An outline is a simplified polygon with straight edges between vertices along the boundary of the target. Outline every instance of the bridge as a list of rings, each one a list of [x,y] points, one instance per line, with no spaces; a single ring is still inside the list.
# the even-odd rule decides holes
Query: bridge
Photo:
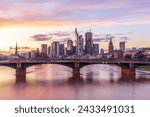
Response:
[[[60,60],[10,60],[0,61],[0,66],[6,66],[11,68],[16,69],[16,82],[22,82],[26,81],[26,69],[29,67],[40,64],[56,64],[63,65],[69,67],[73,69],[73,77],[77,78],[78,77],[80,76],[80,69],[85,66],[93,64],[111,64],[116,65],[121,67],[121,73],[124,79],[127,79],[134,80],[136,74],[135,69],[140,66],[149,65],[150,65],[150,62],[142,61],[104,61],[96,59],[89,60],[91,59],[84,60],[76,59],[69,60],[61,59],[63,60],[58,59]]]

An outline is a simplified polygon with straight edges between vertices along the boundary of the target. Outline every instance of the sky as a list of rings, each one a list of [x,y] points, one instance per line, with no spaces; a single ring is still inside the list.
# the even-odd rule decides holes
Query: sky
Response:
[[[107,50],[108,46],[108,41],[109,37],[116,37],[113,40],[115,48],[119,47],[119,41],[125,41],[127,48],[136,47],[150,47],[150,0],[0,0],[0,50],[8,49],[11,46],[15,46],[16,40],[19,46],[39,47],[40,49],[40,44],[45,43],[49,44],[53,41],[57,40],[61,43],[66,43],[67,40],[70,39],[74,40],[74,30],[77,26],[79,34],[84,36],[86,32],[91,30],[93,33],[93,38],[95,43],[99,43],[101,48],[103,48]]]

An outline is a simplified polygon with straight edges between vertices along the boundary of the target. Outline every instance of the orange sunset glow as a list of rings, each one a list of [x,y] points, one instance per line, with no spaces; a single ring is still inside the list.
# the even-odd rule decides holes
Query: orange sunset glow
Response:
[[[125,40],[128,48],[135,47],[149,47],[150,45],[149,39],[150,39],[149,31],[150,29],[150,20],[149,13],[150,9],[148,5],[149,1],[143,1],[137,0],[135,3],[135,0],[131,1],[129,0],[123,1],[115,0],[109,1],[104,1],[100,0],[100,1],[95,0],[91,1],[87,0],[80,1],[68,0],[62,0],[61,2],[52,0],[52,1],[45,0],[41,1],[37,0],[30,0],[32,1],[26,0],[21,1],[13,0],[2,0],[0,3],[0,39],[5,41],[0,44],[0,49],[2,50],[7,49],[11,46],[15,46],[16,40],[20,46],[26,46],[39,47],[41,43],[45,43],[50,44],[54,40],[62,41],[65,37],[74,40],[74,36],[73,31],[76,26],[80,32],[83,36],[84,34],[91,29],[94,35],[100,35],[93,38],[104,38],[106,34],[110,34],[115,37],[114,41],[116,49],[118,47],[118,43],[122,37],[127,37],[129,40]],[[57,33],[55,32],[69,33],[69,35],[61,37],[60,36],[50,37],[49,41],[43,41],[41,42],[30,39],[34,35],[41,34],[48,35],[52,33]],[[108,42],[103,41],[99,42],[101,48],[107,49]]]

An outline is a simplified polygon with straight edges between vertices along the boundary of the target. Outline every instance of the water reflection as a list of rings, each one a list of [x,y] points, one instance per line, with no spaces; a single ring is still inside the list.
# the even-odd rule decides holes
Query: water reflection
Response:
[[[130,80],[126,78],[122,78],[121,74],[121,70],[120,67],[116,66],[104,65],[92,65],[85,67],[80,70],[80,74],[76,75],[72,75],[72,69],[59,65],[36,65],[38,66],[31,67],[27,69],[26,73],[26,82],[22,83],[15,82],[15,70],[5,67],[0,67],[0,99],[150,99],[149,88],[150,90],[150,71],[140,70],[136,70],[136,75],[135,80]]]

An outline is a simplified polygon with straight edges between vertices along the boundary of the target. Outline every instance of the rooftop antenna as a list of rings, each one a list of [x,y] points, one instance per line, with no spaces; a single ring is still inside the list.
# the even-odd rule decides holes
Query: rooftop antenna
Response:
[[[75,32],[77,32],[77,25],[76,23]]]
[[[77,29],[78,27],[77,23],[75,28]]]
[[[92,26],[91,24],[90,27],[90,31],[91,33]]]

